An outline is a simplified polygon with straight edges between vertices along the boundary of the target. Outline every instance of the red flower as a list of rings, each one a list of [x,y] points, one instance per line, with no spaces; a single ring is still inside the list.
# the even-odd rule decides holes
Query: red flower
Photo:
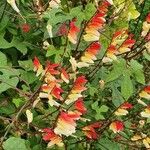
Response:
[[[69,41],[73,43],[74,44],[78,43],[77,42],[77,35],[80,30],[75,24],[76,20],[74,20],[70,22],[70,27],[69,31],[68,36]]]
[[[36,72],[36,76],[38,76],[44,73],[43,67],[40,63],[37,57],[34,57],[33,63],[34,67],[34,71]]]
[[[74,112],[71,111],[67,112],[61,112],[61,114],[59,116],[56,128],[54,130],[55,133],[60,135],[64,135],[68,136],[71,135],[76,132],[76,120],[77,120],[79,119],[81,114],[77,112]]]
[[[82,86],[84,86],[87,81],[85,78],[85,76],[81,76],[79,77],[75,80],[75,81],[74,85],[78,85],[78,84]]]
[[[110,125],[110,129],[115,133],[122,131],[124,128],[124,126],[122,122],[117,120],[117,121],[112,122]]]
[[[87,112],[87,110],[85,106],[84,105],[83,99],[79,98],[75,103],[75,109],[82,113],[83,114]]]
[[[48,72],[52,75],[58,75],[60,72],[57,70],[54,69],[56,68],[60,65],[58,64],[51,64],[48,60],[46,67],[46,71]]]
[[[146,18],[146,20],[149,24],[150,22],[150,13],[149,13]]]
[[[91,53],[93,55],[97,55],[98,52],[101,48],[101,46],[99,42],[93,42],[87,49],[86,51],[89,53]]]
[[[133,107],[132,104],[131,104],[127,102],[123,103],[125,104],[121,104],[123,105],[119,108],[126,109],[131,109]]]
[[[144,89],[144,91],[148,93],[149,95],[150,93],[150,86],[146,86]]]
[[[62,100],[62,97],[60,95],[63,91],[60,87],[56,87],[56,86],[52,89],[51,94],[56,98]]]
[[[97,123],[94,123],[90,125],[83,127],[82,130],[87,137],[89,139],[93,139],[94,140],[98,139],[99,135],[97,133],[95,129],[97,129],[101,127],[102,126],[99,122],[95,122]]]
[[[46,128],[42,130],[44,132],[43,136],[43,140],[46,141],[51,141],[48,143],[48,147],[50,147],[56,144],[56,145],[60,146],[60,147],[64,145],[62,141],[62,138],[59,136],[55,134],[53,130],[49,128]]]
[[[26,23],[24,24],[22,24],[21,27],[22,31],[26,33],[30,31],[30,25]]]
[[[65,69],[63,67],[61,70],[61,76],[62,80],[66,82],[67,83],[69,83],[69,76]]]

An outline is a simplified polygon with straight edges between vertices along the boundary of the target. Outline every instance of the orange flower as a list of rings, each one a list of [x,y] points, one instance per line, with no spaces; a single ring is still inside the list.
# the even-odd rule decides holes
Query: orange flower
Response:
[[[109,128],[115,133],[117,133],[123,130],[124,128],[124,126],[122,122],[120,121],[115,121],[111,123]]]
[[[144,109],[145,110],[140,113],[142,117],[149,118],[150,118],[150,106],[148,106]]]
[[[150,13],[149,13],[146,18],[146,20],[149,24],[150,22]]]
[[[36,75],[37,76],[41,75],[42,73],[43,75],[44,69],[43,71],[43,67],[40,63],[37,57],[35,55],[33,62],[34,67],[34,71],[37,72]]]
[[[143,22],[143,26],[142,29],[143,29],[142,33],[141,33],[144,38],[148,33],[150,29],[150,13],[149,13],[146,18],[147,19]]]
[[[43,140],[46,141],[51,141],[48,143],[48,147],[50,147],[56,145],[60,147],[62,147],[64,145],[62,141],[62,138],[59,136],[55,134],[53,130],[49,128],[46,128],[41,131],[45,132],[43,134]]]
[[[78,68],[86,67],[90,67],[88,66],[93,63],[95,62],[93,61],[97,59],[95,55],[97,55],[98,51],[100,50],[101,46],[99,42],[92,42],[88,48],[86,50],[81,58],[81,62],[80,62],[76,65],[78,65]]]
[[[121,46],[118,50],[120,53],[124,53],[130,51],[133,45],[134,45],[136,41],[133,39],[132,40],[132,35],[128,35],[130,36],[123,42]]]
[[[59,95],[64,91],[59,87],[56,86],[52,89],[51,94],[56,98],[62,100],[62,97]]]
[[[84,99],[80,98],[75,102],[75,109],[81,113],[82,114],[86,113],[87,111],[86,106],[85,108],[83,100]]]
[[[60,65],[58,64],[52,64],[48,61],[46,66],[46,70],[45,68],[46,72],[48,72],[52,75],[57,75],[61,73],[57,70],[54,69],[56,68]]]
[[[131,104],[127,102],[125,102],[125,103],[121,105],[115,113],[115,115],[120,116],[128,114],[128,111],[127,110],[132,108],[133,107],[132,104]]]
[[[141,98],[150,99],[150,86],[146,86],[139,94],[139,95]]]
[[[84,36],[84,40],[87,41],[98,41],[100,36],[99,30],[103,28],[105,24],[105,22],[106,22],[104,17],[108,10],[108,8],[110,5],[110,3],[108,2],[103,1],[99,7],[96,13],[91,20],[90,20],[85,29],[85,33],[86,33]]]
[[[64,102],[68,105],[73,102],[75,102],[78,98],[82,97],[81,92],[82,92],[86,90],[86,87],[83,86],[86,84],[87,80],[86,81],[85,76],[81,76],[76,79],[72,89],[69,95],[68,94],[68,99]]]
[[[90,125],[83,127],[82,130],[88,139],[93,139],[94,140],[98,139],[99,135],[97,133],[95,129],[99,129],[102,125],[98,122],[97,122],[95,123],[94,123]]]
[[[77,42],[77,35],[80,30],[75,24],[76,20],[74,20],[70,22],[70,27],[68,35],[68,38],[71,43],[76,44]]]
[[[56,127],[54,130],[55,133],[59,135],[64,135],[69,136],[76,132],[76,123],[75,121],[79,119],[81,114],[77,112],[67,111],[69,112],[61,112],[61,114],[59,116]]]
[[[64,82],[69,83],[69,76],[66,71],[65,69],[61,69],[61,77]]]

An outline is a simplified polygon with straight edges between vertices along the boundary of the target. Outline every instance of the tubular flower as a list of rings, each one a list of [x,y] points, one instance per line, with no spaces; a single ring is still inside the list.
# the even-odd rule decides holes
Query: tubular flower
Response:
[[[132,47],[135,43],[135,41],[136,40],[132,39],[132,36],[129,36],[122,44],[120,48],[118,50],[120,54],[123,53],[130,51]]]
[[[146,18],[146,21],[143,22],[143,27],[142,28],[143,30],[141,34],[144,38],[146,36],[150,29],[150,13],[149,13]]]
[[[106,54],[107,58],[111,59],[113,62],[113,60],[117,60],[116,53],[117,55],[117,50],[116,46],[112,45],[111,44],[107,50],[107,53]]]
[[[122,122],[120,121],[115,121],[111,123],[109,128],[115,133],[118,133],[124,129],[124,126]]]
[[[140,97],[143,98],[150,100],[150,86],[146,86],[139,94]]]
[[[133,107],[132,104],[131,104],[127,102],[123,104],[122,104],[115,113],[115,115],[120,116],[129,114],[128,113],[128,111],[127,110],[132,108]]]
[[[89,65],[94,63],[94,60],[98,59],[96,58],[96,54],[97,56],[99,49],[100,51],[101,46],[99,42],[92,42],[88,48],[86,50],[83,55],[82,57],[81,55],[81,62],[78,62],[77,66],[79,67],[77,68],[88,67],[89,67]]]
[[[88,139],[93,139],[94,140],[98,139],[99,135],[97,134],[96,129],[98,129],[102,126],[99,122],[95,122],[97,123],[94,123],[90,125],[83,127],[82,130]]]
[[[120,54],[130,51],[132,47],[135,43],[135,39],[134,41],[133,36],[134,35],[130,34],[128,36],[128,32],[125,30],[121,30],[123,31],[119,31],[115,32],[112,38],[112,41],[110,45],[107,50],[106,55],[107,56],[103,58],[103,61],[104,63],[111,62],[114,60],[117,60],[117,55]]]
[[[150,106],[148,106],[148,107],[144,109],[144,111],[140,113],[142,117],[146,118],[150,118]]]
[[[61,112],[58,118],[57,124],[55,129],[54,130],[55,133],[59,135],[62,135],[69,136],[76,132],[76,120],[80,119],[80,113],[71,111],[67,111],[69,112]]]
[[[48,147],[52,147],[52,146],[56,145],[60,147],[62,147],[64,145],[62,141],[62,138],[58,135],[55,134],[53,130],[49,128],[46,128],[42,130],[43,134],[43,140],[46,141],[51,141],[48,143]]]
[[[100,36],[99,30],[103,28],[105,24],[106,21],[104,17],[108,10],[108,6],[110,6],[110,3],[105,1],[103,1],[101,5],[99,7],[96,13],[93,17],[88,23],[85,29],[85,33],[84,38],[85,41],[98,41]]]
[[[57,99],[63,100],[61,99],[63,98],[59,95],[64,91],[59,87],[56,87],[56,86],[52,89],[51,94]]]
[[[83,100],[84,99],[80,98],[75,102],[75,109],[81,113],[82,114],[86,113],[87,111],[86,106],[85,108]]]
[[[46,72],[48,72],[52,75],[57,75],[61,73],[57,70],[55,69],[60,65],[58,64],[52,64],[48,61],[46,66],[46,70],[45,68]]]
[[[34,70],[36,73],[37,71],[36,76],[38,76],[44,73],[43,67],[40,63],[37,57],[35,57],[33,61],[34,69]]]
[[[66,71],[65,69],[61,69],[61,78],[64,82],[69,83],[69,76]]]
[[[48,61],[44,70],[43,68],[39,61],[37,57],[36,56],[33,62],[34,66],[34,71],[38,72],[37,73],[37,77],[38,76],[42,74],[43,77],[44,75],[44,79],[45,83],[41,86],[41,90],[39,94],[39,98],[44,98],[48,99],[48,104],[49,102],[50,106],[57,106],[57,108],[60,104],[54,99],[60,100],[64,100],[63,99],[61,96],[61,95],[63,91],[61,87],[60,82],[62,82],[62,81],[60,78],[59,80],[55,77],[58,75],[60,75],[60,71],[58,70],[59,64],[52,64],[49,62]],[[67,81],[67,74],[64,69],[62,74],[64,80],[65,78]]]
[[[16,0],[7,0],[7,1],[11,6],[17,13],[20,13],[20,11],[17,6],[16,4]]]
[[[68,38],[71,43],[76,44],[77,42],[77,35],[80,30],[75,24],[76,20],[74,20],[70,22],[70,27],[68,35]]]
[[[29,32],[31,27],[30,26],[29,24],[25,23],[26,24],[22,24],[21,27],[22,31],[26,33],[28,33]]]
[[[146,137],[143,141],[144,146],[148,149],[150,148],[150,137]]]
[[[83,86],[86,84],[87,80],[86,81],[85,76],[82,76],[78,77],[75,81],[72,89],[69,95],[68,94],[68,99],[64,102],[68,105],[71,103],[75,102],[78,98],[82,97],[82,94],[81,93],[86,90],[86,87]]]
[[[150,137],[149,137],[142,133],[142,135],[134,135],[131,139],[131,140],[136,142],[137,140],[138,142],[141,141],[148,150],[150,147]]]

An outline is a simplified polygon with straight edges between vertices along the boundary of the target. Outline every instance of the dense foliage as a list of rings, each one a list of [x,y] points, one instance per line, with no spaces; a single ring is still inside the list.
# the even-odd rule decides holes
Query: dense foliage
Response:
[[[103,150],[141,150],[150,149],[150,54],[150,0],[31,0],[1,0],[0,3],[0,147],[5,150],[51,150],[64,149],[68,150],[81,149],[94,150],[98,149]]]

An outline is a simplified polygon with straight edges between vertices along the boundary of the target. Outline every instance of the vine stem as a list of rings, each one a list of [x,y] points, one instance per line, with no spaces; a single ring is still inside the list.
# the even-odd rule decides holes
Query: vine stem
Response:
[[[17,113],[15,117],[13,119],[11,123],[9,124],[7,129],[4,135],[1,139],[0,146],[2,147],[3,142],[5,139],[7,135],[11,129],[13,125],[18,118],[20,114],[21,114],[24,109],[25,107],[26,109],[26,107],[30,101],[30,100],[34,99],[34,98],[39,91],[41,87],[41,84],[34,93],[30,96],[28,100],[20,109]]]

